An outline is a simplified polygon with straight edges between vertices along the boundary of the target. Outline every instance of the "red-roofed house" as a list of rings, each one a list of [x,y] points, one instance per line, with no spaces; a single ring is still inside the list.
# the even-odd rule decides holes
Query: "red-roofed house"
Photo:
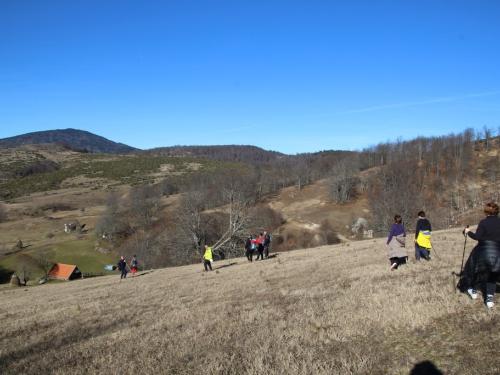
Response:
[[[49,278],[53,279],[66,280],[72,280],[78,278],[83,278],[83,274],[78,268],[77,266],[58,263],[55,263],[52,267],[48,274]]]

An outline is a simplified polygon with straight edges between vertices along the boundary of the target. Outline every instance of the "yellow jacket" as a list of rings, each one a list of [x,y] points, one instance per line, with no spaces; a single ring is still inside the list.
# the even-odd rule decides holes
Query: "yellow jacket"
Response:
[[[212,249],[211,247],[207,247],[203,256],[203,258],[207,260],[211,260],[213,258]]]
[[[417,240],[417,244],[421,247],[429,249],[433,248],[432,247],[430,240],[431,238],[431,232],[427,230],[428,231],[423,231],[421,230],[418,235]]]

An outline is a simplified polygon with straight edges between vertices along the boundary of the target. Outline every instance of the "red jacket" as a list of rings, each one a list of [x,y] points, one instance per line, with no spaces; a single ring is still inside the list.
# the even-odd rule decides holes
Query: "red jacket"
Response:
[[[259,246],[263,246],[265,242],[265,241],[264,237],[260,236],[257,240],[258,247]]]

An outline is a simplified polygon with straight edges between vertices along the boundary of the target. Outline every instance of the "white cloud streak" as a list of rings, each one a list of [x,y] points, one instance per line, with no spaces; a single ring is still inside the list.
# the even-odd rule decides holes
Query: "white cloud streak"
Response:
[[[420,105],[454,101],[472,98],[481,97],[491,96],[500,94],[500,91],[496,91],[494,92],[490,92],[474,94],[467,95],[454,97],[450,97],[440,98],[423,101],[410,102],[378,106],[370,107],[354,110],[339,112],[336,114],[349,114],[365,112],[374,111],[385,109],[403,107],[415,106]]]

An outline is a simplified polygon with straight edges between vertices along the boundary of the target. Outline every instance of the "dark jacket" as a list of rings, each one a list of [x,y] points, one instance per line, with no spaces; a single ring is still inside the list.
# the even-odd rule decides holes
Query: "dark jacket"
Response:
[[[469,231],[468,236],[473,239],[477,240],[478,244],[473,249],[465,265],[464,270],[465,276],[468,282],[472,285],[477,282],[486,281],[490,272],[500,272],[500,219],[496,216],[489,216],[481,220],[475,233]]]
[[[270,236],[269,234],[266,234],[264,238],[265,238],[265,242],[264,245],[267,246],[269,245],[271,241]]]
[[[483,240],[496,241],[500,241],[500,218],[496,216],[487,216],[486,218],[481,220],[479,223],[475,233],[471,231],[467,233],[469,237],[475,240],[479,241]]]
[[[245,245],[245,249],[248,251],[249,250],[251,250],[251,238],[249,238],[251,237],[247,238]]]
[[[120,259],[118,263],[118,266],[119,270],[126,270],[126,262],[122,259]]]
[[[432,230],[430,222],[425,218],[421,219],[420,219],[417,221],[415,234],[415,239],[417,238],[420,231],[431,231],[432,233]]]

